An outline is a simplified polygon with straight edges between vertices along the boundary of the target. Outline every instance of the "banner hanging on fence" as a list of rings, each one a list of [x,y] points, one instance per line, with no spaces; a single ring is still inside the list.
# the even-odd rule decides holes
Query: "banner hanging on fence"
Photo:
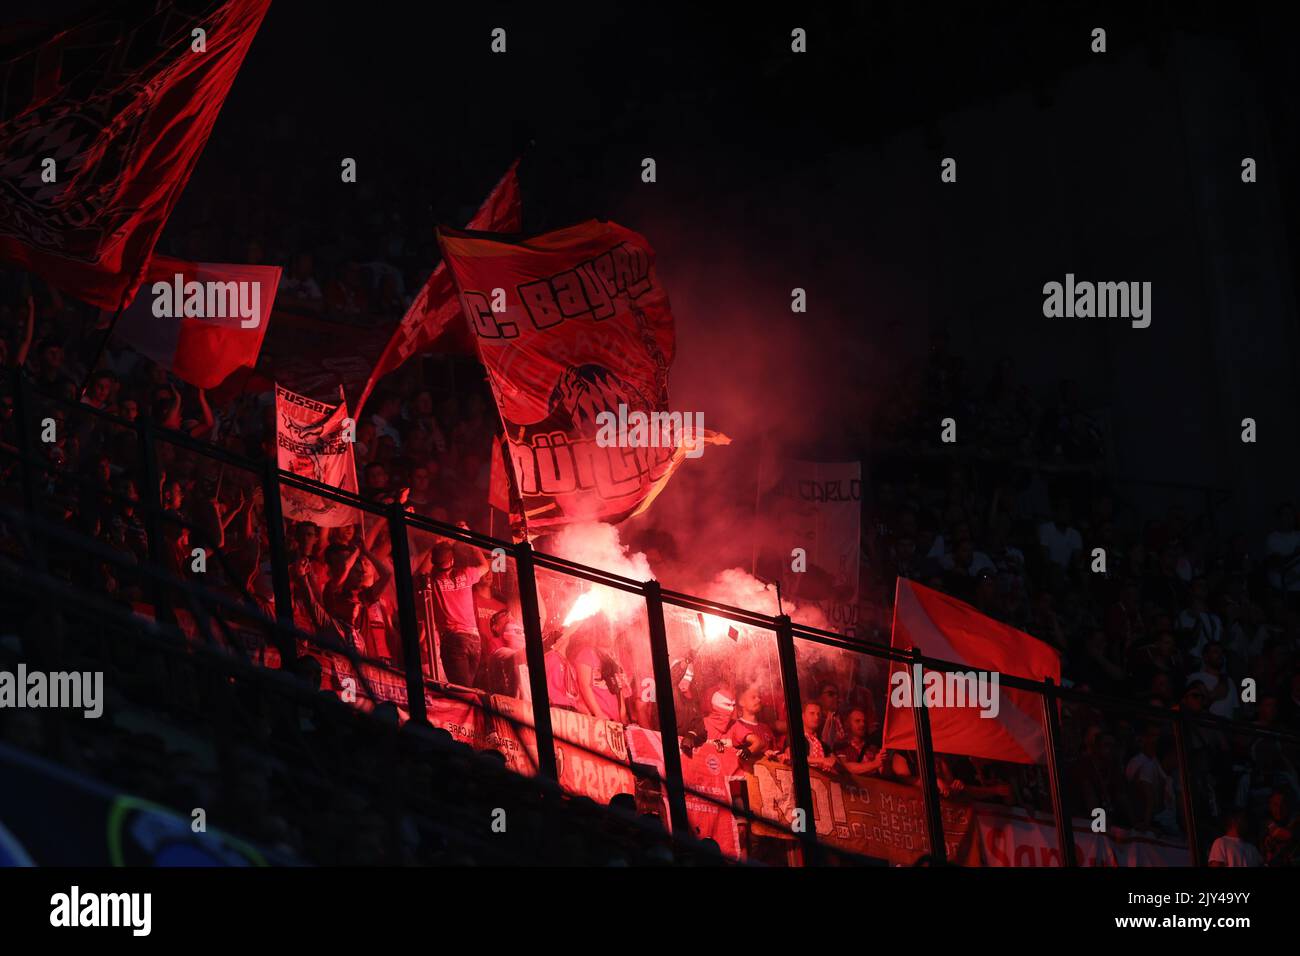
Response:
[[[559,781],[565,790],[605,804],[618,793],[636,794],[636,779],[632,772],[622,724],[563,709],[550,708]],[[538,760],[531,702],[515,698],[495,696],[490,698],[492,731],[498,740],[510,742],[504,751],[508,767],[515,772],[530,776],[535,774]]]
[[[874,777],[845,774],[830,775],[811,768],[810,773],[814,802],[813,820],[819,841],[851,852],[908,866],[930,851],[924,804],[919,788]],[[756,763],[748,780],[751,811],[774,822],[775,826],[756,825],[756,834],[794,839],[790,831],[795,805],[792,767],[776,761],[763,760]],[[979,851],[974,832],[974,805],[943,800],[942,809],[945,848],[948,861],[971,866],[979,863]]]

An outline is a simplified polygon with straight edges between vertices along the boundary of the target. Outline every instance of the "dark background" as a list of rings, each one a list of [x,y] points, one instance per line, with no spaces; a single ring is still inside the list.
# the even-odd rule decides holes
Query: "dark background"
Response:
[[[506,165],[531,142],[521,172],[526,230],[539,231],[591,216],[615,218],[651,239],[680,328],[673,402],[738,440],[682,474],[664,499],[696,495],[699,483],[744,485],[760,432],[805,455],[871,458],[870,420],[903,368],[943,329],[981,387],[997,357],[1012,357],[1019,377],[1050,394],[1061,378],[1072,377],[1107,438],[1107,468],[1137,501],[1167,502],[1166,482],[1230,489],[1229,517],[1261,534],[1277,501],[1293,494],[1300,434],[1296,381],[1297,142],[1292,93],[1299,86],[1284,5],[1015,3],[802,5],[446,4],[370,3],[357,7],[275,0],[161,248],[211,257],[238,255],[221,236],[272,233],[290,216],[305,245],[347,256],[386,234],[388,209],[400,208],[408,258],[433,267],[435,223],[463,223]],[[1041,286],[1068,273],[1093,281],[1152,281],[1153,325],[1138,331],[1121,319],[1044,319]],[[86,4],[10,3],[15,18],[54,19]],[[340,184],[339,160],[357,158],[360,183]],[[958,159],[958,183],[939,182],[939,159]],[[808,315],[790,313],[792,287],[808,289]],[[790,28],[808,30],[808,54],[790,53]],[[1258,445],[1240,443],[1240,420],[1259,421]],[[507,29],[508,54],[490,53],[490,30]],[[1240,182],[1241,157],[1257,159],[1259,182]],[[1108,52],[1089,52],[1094,26],[1107,28]],[[658,183],[641,183],[640,160],[657,159]]]

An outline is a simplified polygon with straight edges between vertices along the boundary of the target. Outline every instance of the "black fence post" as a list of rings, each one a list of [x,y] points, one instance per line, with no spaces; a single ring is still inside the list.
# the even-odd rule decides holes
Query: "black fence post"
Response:
[[[803,830],[798,834],[804,851],[805,865],[815,866],[821,862],[821,849],[816,836],[815,812],[809,765],[809,749],[802,717],[802,707],[791,619],[785,615],[777,616],[776,638],[779,664],[786,705],[796,809],[803,812]]]
[[[151,590],[155,608],[155,620],[160,623],[176,623],[171,607],[170,599],[164,580],[170,569],[164,550],[162,527],[161,474],[158,463],[156,446],[152,422],[140,418],[137,423],[137,433],[140,443],[141,460],[145,487],[142,491],[141,498],[144,504],[144,520],[149,557],[160,573]]]
[[[397,601],[397,607],[410,719],[420,723],[428,723],[424,690],[424,681],[419,636],[419,623],[416,610],[410,548],[402,505],[394,503],[387,517],[391,544],[391,557]]]
[[[539,774],[558,783],[558,767],[555,755],[553,731],[550,710],[542,626],[536,588],[535,566],[531,546],[525,541],[515,546],[516,567],[519,584],[519,593],[525,638]]]
[[[1176,750],[1179,763],[1183,813],[1191,864],[1196,867],[1204,866],[1205,862],[1202,855],[1195,803],[1195,795],[1192,788],[1192,777],[1187,757],[1188,753],[1185,740],[1186,730],[1184,715],[1180,712],[1174,715],[1173,722]]]
[[[263,512],[267,533],[276,619],[275,643],[281,654],[281,667],[286,669],[294,663],[297,655],[296,643],[291,635],[295,627],[292,590],[290,582],[278,466],[274,458],[264,461],[261,476],[261,484],[263,495]]]
[[[923,672],[920,649],[913,647],[911,653],[911,663],[905,664],[909,669],[906,687],[911,691],[917,750],[917,766],[924,804],[931,859],[935,863],[941,865],[948,861],[942,819],[941,799],[937,785],[937,776],[929,720],[919,679]]]
[[[1050,793],[1057,826],[1057,836],[1064,867],[1073,867],[1077,865],[1073,835],[1073,823],[1066,810],[1062,793],[1058,744],[1061,736],[1054,681],[1049,677],[1045,683],[1045,688],[1041,696],[1043,711],[1043,725],[1045,741],[1045,752],[1049,781]]]
[[[32,472],[31,460],[36,454],[31,438],[31,422],[27,419],[30,413],[26,377],[21,369],[15,367],[11,372],[14,382],[14,392],[13,399],[17,441],[19,452],[19,467],[24,509],[34,517],[36,510],[35,477]]]
[[[659,582],[652,580],[645,583],[649,635],[659,727],[663,744],[665,781],[673,834],[679,837],[692,835],[686,809],[684,780],[674,702],[672,675],[663,611],[662,592]]]

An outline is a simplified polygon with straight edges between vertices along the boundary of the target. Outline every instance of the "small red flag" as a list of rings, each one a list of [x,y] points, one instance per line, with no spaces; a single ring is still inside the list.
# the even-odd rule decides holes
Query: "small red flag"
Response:
[[[209,0],[198,4],[117,2],[67,28],[0,51],[0,258],[16,263],[84,302],[112,312],[133,298],[159,236],[206,143],[222,105],[271,0]]]
[[[978,699],[972,699],[969,684],[961,686],[966,701],[944,699],[936,707],[925,697],[933,746],[937,753],[958,754],[1017,763],[1039,763],[1045,754],[1040,695],[1000,685],[1001,674],[1040,681],[1060,678],[1060,656],[1054,649],[1030,635],[985,616],[963,602],[903,578],[897,578],[892,648],[905,651],[917,648],[926,657],[961,665],[978,675],[999,674],[999,683],[991,688],[992,707],[981,707]],[[926,684],[943,675],[940,671],[923,670],[923,681],[916,681],[911,665],[895,662],[891,667],[883,734],[884,749],[916,750],[912,694],[924,693]]]
[[[187,382],[204,389],[214,389],[238,368],[255,366],[266,333],[281,272],[280,267],[198,263],[158,256],[153,259],[138,297],[120,316],[114,333],[119,340]]]

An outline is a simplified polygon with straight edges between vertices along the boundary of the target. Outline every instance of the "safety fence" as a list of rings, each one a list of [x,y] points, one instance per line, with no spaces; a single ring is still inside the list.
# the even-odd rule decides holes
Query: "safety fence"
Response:
[[[1103,697],[1003,674],[1000,686],[1032,702],[1043,744],[1038,764],[1010,765],[935,753],[927,706],[910,707],[917,749],[874,758],[860,747],[886,713],[891,665],[948,673],[967,668],[664,588],[658,581],[637,581],[332,488],[184,435],[36,391],[22,374],[11,373],[6,390],[14,405],[0,456],[10,512],[72,527],[95,542],[79,548],[25,532],[20,518],[0,519],[25,545],[6,547],[90,593],[99,592],[174,630],[273,669],[312,656],[331,690],[367,709],[394,705],[405,719],[442,727],[477,750],[498,751],[512,770],[603,803],[631,793],[641,810],[660,815],[674,834],[713,839],[729,857],[777,864],[954,862],[970,865],[1171,865],[1204,862],[1221,818],[1242,801],[1258,805],[1273,776],[1300,762],[1300,738],[1263,727]],[[434,626],[435,556],[449,547],[457,570],[481,567],[491,584],[476,603],[518,614],[523,650],[469,667],[444,645],[460,638]],[[329,607],[301,556],[320,553],[318,536],[326,536],[337,559],[361,565],[343,603]],[[324,527],[283,517],[310,513],[315,502],[321,515],[347,508],[348,522]],[[175,482],[195,490],[195,509],[165,500]],[[709,722],[718,713],[739,710],[745,726]]]

